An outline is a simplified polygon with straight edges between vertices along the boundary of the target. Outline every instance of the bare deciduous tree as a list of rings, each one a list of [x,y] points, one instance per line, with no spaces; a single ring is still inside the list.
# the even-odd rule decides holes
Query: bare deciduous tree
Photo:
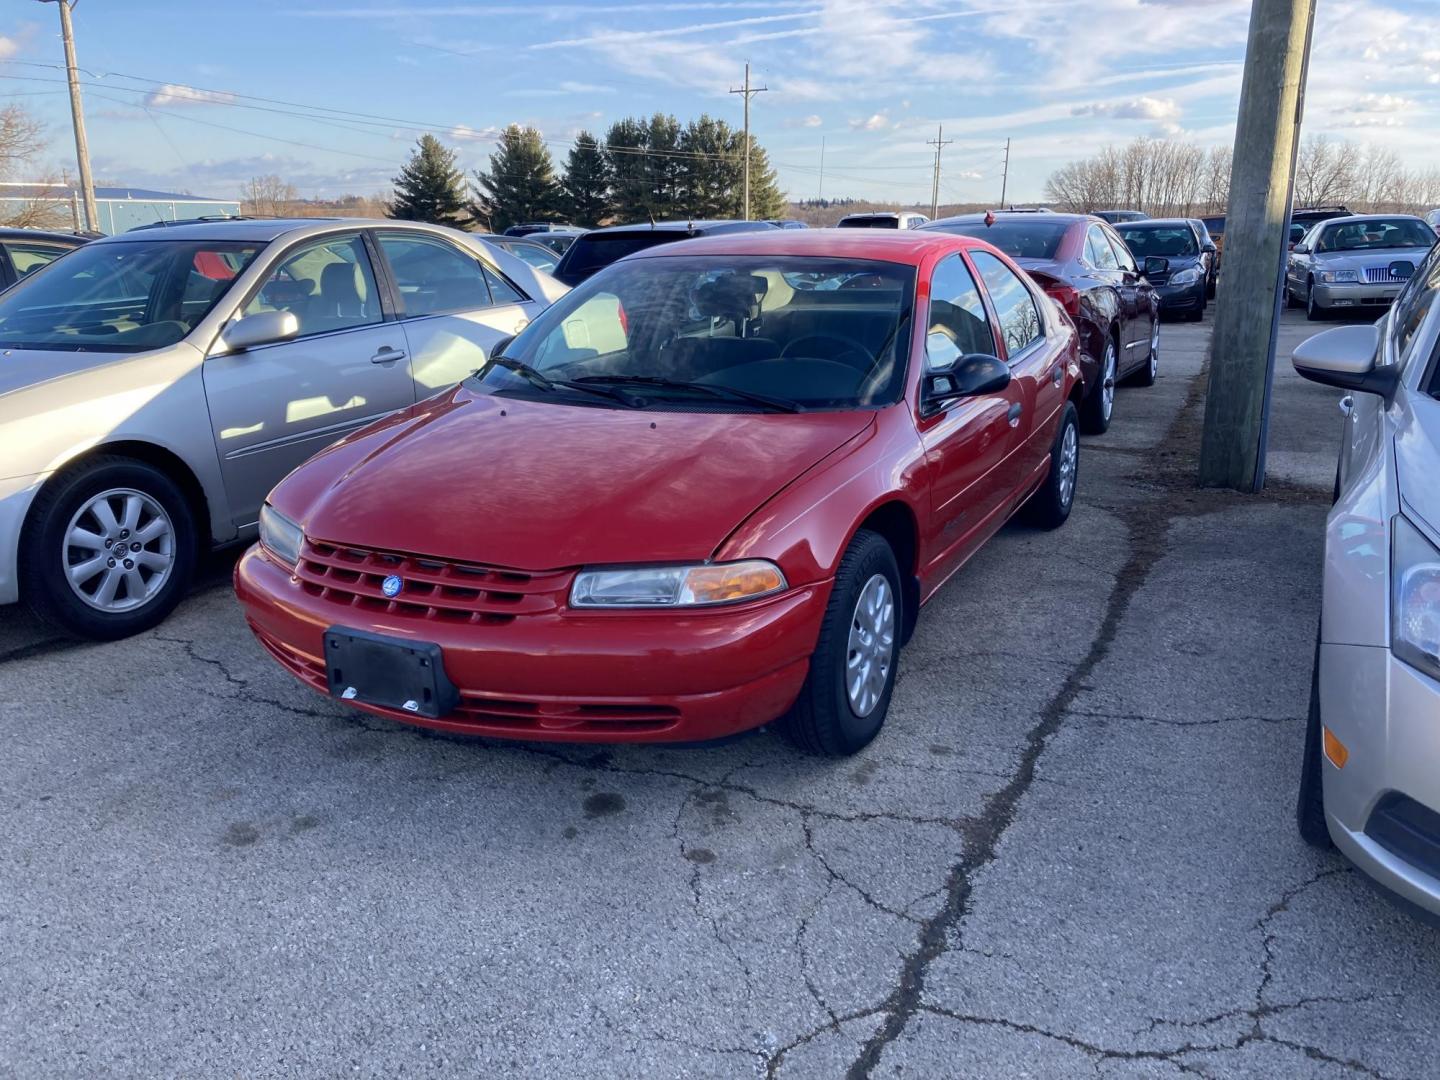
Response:
[[[12,180],[29,167],[47,145],[44,125],[20,106],[12,105],[0,110],[0,180]],[[67,201],[51,178],[35,182],[35,192],[22,199],[7,200],[0,224],[11,227],[50,228],[65,228],[73,224]]]
[[[1357,177],[1361,163],[1361,153],[1358,145],[1347,141],[1334,142],[1324,136],[1311,136],[1303,139],[1297,156],[1294,185],[1294,203],[1298,206],[1338,205],[1355,196]]]
[[[294,185],[285,182],[278,175],[255,176],[242,188],[241,197],[242,212],[248,215],[264,217],[281,217],[290,214],[293,206],[298,200],[298,192]]]
[[[1090,158],[1070,163],[1051,175],[1046,184],[1046,199],[1070,210],[1083,211],[1110,208],[1138,209],[1153,215],[1189,216],[1222,206],[1228,192],[1229,154],[1219,150],[1209,151],[1177,140],[1140,138],[1121,148],[1107,146]]]

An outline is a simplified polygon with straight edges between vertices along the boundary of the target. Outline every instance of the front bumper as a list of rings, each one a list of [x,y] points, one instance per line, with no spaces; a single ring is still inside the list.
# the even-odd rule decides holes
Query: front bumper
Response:
[[[1168,284],[1162,284],[1155,287],[1155,292],[1160,302],[1161,313],[1169,313],[1193,310],[1204,306],[1207,295],[1207,284],[1203,275],[1198,281],[1181,286],[1172,286]]]
[[[1353,283],[1323,283],[1318,281],[1313,285],[1315,302],[1319,307],[1328,308],[1382,307],[1389,306],[1404,287],[1404,282],[1379,284]]]
[[[1327,759],[1322,762],[1325,811],[1332,840],[1353,863],[1381,884],[1432,913],[1440,914],[1440,684],[1395,658],[1387,647],[1322,644],[1320,655],[1320,713],[1323,722],[1350,752],[1344,768],[1336,769]],[[1402,824],[1397,828],[1395,807],[1405,807]]]
[[[255,545],[239,561],[234,576],[236,592],[253,633],[276,660],[313,689],[328,692],[322,638],[328,627],[337,626],[436,643],[442,647],[445,673],[460,691],[460,705],[438,720],[371,706],[357,706],[390,718],[442,730],[493,737],[580,742],[663,742],[715,740],[777,719],[793,703],[805,680],[831,587],[828,580],[752,604],[687,613],[652,611],[578,613],[568,610],[520,618],[499,626],[463,624],[360,610],[306,593],[289,571]]]
[[[0,605],[14,603],[19,599],[18,576],[18,555],[21,530],[30,506],[39,490],[45,474],[0,479]]]

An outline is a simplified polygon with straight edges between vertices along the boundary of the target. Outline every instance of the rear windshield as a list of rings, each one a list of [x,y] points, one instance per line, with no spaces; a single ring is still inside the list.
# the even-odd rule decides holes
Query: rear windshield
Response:
[[[167,346],[183,339],[211,310],[264,245],[202,241],[159,240],[94,244],[79,248],[0,295],[0,347],[67,351],[138,352]]]
[[[841,219],[836,227],[843,228],[872,228],[899,229],[899,218],[891,216],[882,217],[849,217]]]
[[[1332,224],[1322,229],[1315,245],[1318,252],[1332,252],[1388,248],[1431,247],[1436,239],[1435,233],[1421,221],[1406,218],[1369,220]]]
[[[1223,217],[1211,217],[1201,219],[1212,236],[1218,236],[1224,233],[1226,219]]]
[[[566,284],[575,285],[602,269],[630,254],[663,244],[688,239],[689,233],[673,230],[652,230],[648,231],[589,235],[579,238],[569,247],[557,269],[556,276]]]
[[[1145,224],[1119,224],[1114,227],[1134,256],[1141,260],[1149,256],[1173,257],[1199,254],[1199,249],[1194,232],[1188,225],[1160,226]]]
[[[1059,246],[1069,226],[1065,223],[1029,221],[1011,221],[1002,219],[987,227],[982,221],[969,223],[928,226],[936,230],[982,239],[1014,258],[1043,259],[1054,259]]]

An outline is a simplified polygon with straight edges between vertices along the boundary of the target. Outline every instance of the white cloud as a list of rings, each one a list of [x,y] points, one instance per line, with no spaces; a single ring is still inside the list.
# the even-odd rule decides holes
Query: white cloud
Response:
[[[1136,119],[1173,122],[1180,116],[1180,107],[1174,99],[1143,96],[1133,100],[1101,103],[1091,103],[1074,106],[1071,110],[1072,116],[1095,116],[1119,119]]]
[[[821,117],[816,114],[812,114],[803,118],[800,122],[801,126],[809,128],[815,128],[821,126],[823,122]]]
[[[849,121],[849,125],[852,130],[879,131],[885,129],[892,124],[886,112],[881,111],[864,118],[854,118]]]
[[[235,102],[235,95],[229,92],[202,89],[180,84],[164,84],[145,96],[145,104],[150,107],[161,107],[212,104],[229,104]]]
[[[1377,94],[1372,93],[1361,95],[1343,111],[1359,113],[1393,113],[1409,111],[1416,107],[1416,102],[1412,99],[1389,93]]]
[[[480,129],[476,129],[464,124],[459,124],[448,129],[445,134],[451,139],[457,141],[472,141],[493,139],[498,137],[501,133],[501,128],[491,126]]]
[[[20,48],[19,42],[10,37],[0,35],[0,60],[7,59],[19,52]]]

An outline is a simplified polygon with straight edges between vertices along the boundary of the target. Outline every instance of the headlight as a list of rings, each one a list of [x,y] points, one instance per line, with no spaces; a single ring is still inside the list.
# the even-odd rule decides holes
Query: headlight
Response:
[[[1180,271],[1174,274],[1169,280],[1169,284],[1174,285],[1189,285],[1197,282],[1201,279],[1202,273],[1200,267],[1192,267]]]
[[[1440,553],[1405,517],[1396,515],[1393,522],[1392,559],[1392,650],[1398,658],[1435,678],[1440,678]]]
[[[1322,271],[1319,275],[1320,280],[1325,283],[1359,282],[1358,272],[1354,270],[1339,270],[1337,271]]]
[[[710,606],[753,599],[781,591],[788,586],[778,566],[764,560],[747,560],[733,563],[582,571],[577,576],[572,587],[570,601],[571,607],[588,608],[622,607],[634,608]]]
[[[293,568],[297,564],[303,540],[303,532],[300,526],[276,510],[266,502],[261,508],[259,520],[259,536],[262,546],[284,564]]]

